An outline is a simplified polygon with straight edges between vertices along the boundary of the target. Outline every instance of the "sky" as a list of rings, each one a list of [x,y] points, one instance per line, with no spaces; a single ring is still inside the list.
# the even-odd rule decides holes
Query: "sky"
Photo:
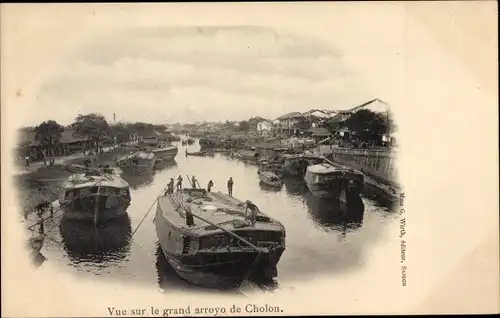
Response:
[[[66,34],[57,38],[53,34],[50,46],[46,44],[51,63],[33,63],[43,74],[31,92],[31,102],[24,107],[23,125],[36,125],[45,120],[53,119],[64,125],[70,124],[79,113],[100,112],[111,122],[115,113],[117,121],[143,121],[157,124],[181,122],[186,123],[205,121],[245,120],[255,116],[274,119],[288,112],[303,112],[312,109],[348,109],[375,98],[391,102],[388,92],[399,91],[393,87],[401,73],[402,17],[394,13],[402,9],[396,5],[381,5],[362,11],[350,6],[335,5],[328,10],[314,9],[307,20],[300,8],[288,9],[287,19],[277,19],[276,10],[249,9],[247,15],[242,15],[243,10],[221,21],[214,6],[204,8],[205,16],[193,10],[183,26],[180,7],[173,7],[169,14],[138,10],[126,16],[114,7],[106,16],[106,10],[92,11],[92,18],[80,21],[75,15],[73,24],[81,23],[87,31],[85,37],[68,23]],[[44,31],[44,36],[65,31],[54,22],[52,28]],[[26,55],[24,61],[34,61],[33,57]],[[36,13],[37,19],[43,20],[43,13]],[[60,15],[67,20],[71,19],[68,14]],[[111,23],[112,19],[125,23]],[[381,62],[385,59],[390,62],[385,65]]]
[[[41,105],[73,105],[83,112],[91,112],[97,109],[106,109],[107,116],[114,111],[118,120],[135,118],[142,121],[188,122],[193,121],[244,120],[256,115],[273,119],[289,111],[306,111],[312,108],[326,109],[349,108],[370,98],[360,83],[344,64],[340,55],[320,42],[280,32],[272,28],[254,27],[143,27],[120,32],[84,45],[68,62],[64,70],[42,85],[38,100]]]

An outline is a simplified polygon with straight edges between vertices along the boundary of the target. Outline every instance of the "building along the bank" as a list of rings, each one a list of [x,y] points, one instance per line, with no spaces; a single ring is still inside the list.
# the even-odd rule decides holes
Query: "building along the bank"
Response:
[[[348,143],[356,138],[356,134],[345,127],[345,126],[342,124],[354,114],[361,110],[368,110],[375,113],[381,114],[384,116],[390,117],[390,105],[381,99],[376,98],[346,110],[338,110],[335,115],[326,121],[326,123],[333,133],[335,138],[340,142],[341,146]],[[382,143],[384,139],[385,140],[391,140],[391,137],[388,135],[384,137],[380,136]]]
[[[302,115],[300,112],[291,112],[281,116],[276,119],[278,124],[277,129],[279,133],[285,136],[290,136],[294,135],[297,131],[297,128],[294,126],[299,122]]]
[[[141,134],[142,139],[141,137],[143,143],[151,145],[155,145],[157,144],[160,137],[160,133],[154,130],[150,130]]]
[[[260,135],[267,136],[269,136],[270,135],[273,128],[273,124],[271,121],[267,120],[263,120],[259,122],[258,122],[256,127],[257,131]]]
[[[327,129],[323,127],[310,127],[308,131],[308,135],[317,142],[320,142],[332,136],[332,133]]]
[[[17,147],[16,151],[17,155],[23,158],[28,157],[32,159],[37,159],[42,157],[41,147],[41,143],[37,140],[35,140],[35,132],[33,128],[23,128],[18,130],[18,136]]]
[[[92,145],[91,138],[84,136],[79,135],[74,128],[65,128],[61,135],[61,143],[64,150],[71,153],[78,152],[82,152],[91,148]]]

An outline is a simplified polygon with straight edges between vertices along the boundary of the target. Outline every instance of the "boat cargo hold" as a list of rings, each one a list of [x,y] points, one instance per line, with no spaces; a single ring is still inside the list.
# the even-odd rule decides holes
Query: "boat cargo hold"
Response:
[[[285,228],[280,222],[263,213],[253,204],[249,201],[243,202],[220,192],[208,192],[203,189],[184,189],[176,192],[159,197],[154,221],[161,248],[167,260],[181,277],[194,284],[216,288],[235,288],[244,280],[252,277],[267,280],[276,277],[277,273],[276,267],[285,248]]]

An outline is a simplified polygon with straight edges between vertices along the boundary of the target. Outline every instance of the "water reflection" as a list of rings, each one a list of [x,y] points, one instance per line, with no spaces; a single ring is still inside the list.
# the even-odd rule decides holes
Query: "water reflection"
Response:
[[[46,257],[41,253],[41,249],[43,246],[44,242],[44,238],[43,233],[40,233],[40,236],[36,237],[32,237],[28,242],[28,248],[30,252],[30,257],[32,261],[33,264],[37,267],[41,266],[46,260]]]
[[[303,194],[310,214],[315,222],[322,227],[335,229],[345,233],[348,229],[353,230],[361,227],[364,214],[364,205],[361,203],[351,205],[347,207],[339,202],[338,200],[325,199],[314,196],[309,190]]]
[[[127,216],[107,222],[101,225],[96,227],[91,223],[74,221],[63,218],[60,224],[60,232],[62,239],[63,246],[71,260],[76,263],[90,261],[94,263],[111,262],[115,262],[123,260],[129,252],[130,248],[129,244],[131,237],[131,222],[129,216]]]
[[[287,192],[287,193],[295,195],[300,195],[306,192],[307,192],[307,187],[303,179],[295,178],[285,178],[284,181],[285,188]]]
[[[153,182],[154,178],[154,173],[155,172],[151,173],[140,175],[122,174],[122,178],[127,182],[132,189],[136,189],[150,185]]]
[[[282,188],[282,186],[279,187],[271,186],[260,181],[259,184],[260,189],[266,192],[272,192],[270,193],[276,192],[280,192]]]
[[[154,169],[156,171],[160,171],[164,170],[168,168],[176,167],[177,165],[177,161],[176,163],[175,159],[171,159],[173,160],[166,160],[160,161],[155,164]]]

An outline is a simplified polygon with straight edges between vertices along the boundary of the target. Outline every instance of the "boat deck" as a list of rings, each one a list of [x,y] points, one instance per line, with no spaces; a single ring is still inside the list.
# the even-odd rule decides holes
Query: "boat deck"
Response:
[[[77,173],[70,176],[67,181],[63,184],[63,188],[74,188],[72,189],[81,188],[94,187],[96,186],[118,188],[128,188],[129,184],[118,175],[109,173],[104,173],[100,175],[87,175],[83,173]]]
[[[220,232],[220,229],[198,218],[193,217],[194,225],[189,227],[186,224],[185,208],[191,209],[192,214],[199,216],[230,231],[246,228],[256,230],[278,231],[282,229],[282,225],[261,212],[258,214],[257,221],[253,226],[245,222],[244,206],[239,207],[238,204],[243,204],[243,202],[226,194],[219,192],[207,193],[203,195],[199,192],[195,194],[191,194],[185,191],[181,191],[171,195],[161,196],[158,201],[158,205],[162,212],[164,217],[176,227],[185,229],[196,235],[203,235],[215,232]],[[193,200],[188,203],[187,200]]]

